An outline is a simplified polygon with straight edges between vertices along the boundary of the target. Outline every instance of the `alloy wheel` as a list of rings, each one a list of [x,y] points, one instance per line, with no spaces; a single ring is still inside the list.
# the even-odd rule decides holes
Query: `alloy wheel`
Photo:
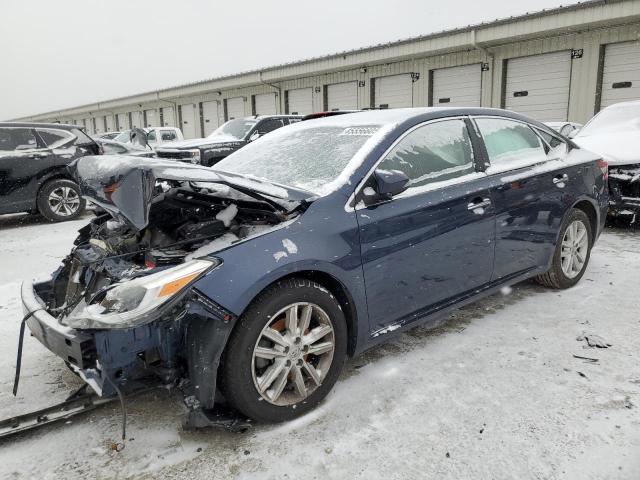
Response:
[[[77,192],[73,189],[67,186],[63,186],[53,189],[48,197],[48,203],[52,212],[62,217],[67,217],[75,214],[78,210],[80,206],[80,198]]]
[[[563,273],[569,278],[572,279],[579,275],[584,267],[587,257],[589,244],[588,231],[584,223],[580,220],[575,220],[567,227],[562,241],[561,250],[561,265]]]
[[[308,397],[321,385],[331,366],[335,348],[335,337],[333,325],[327,313],[316,304],[302,302],[289,305],[276,313],[262,330],[254,347],[252,358],[252,374],[254,385],[263,399],[272,404],[280,406],[292,405],[302,401]]]

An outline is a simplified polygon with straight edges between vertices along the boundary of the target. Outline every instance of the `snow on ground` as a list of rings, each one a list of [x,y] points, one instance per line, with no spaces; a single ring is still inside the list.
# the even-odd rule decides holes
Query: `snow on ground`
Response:
[[[180,426],[182,410],[180,397],[163,390],[129,401],[128,445],[122,453],[109,453],[108,444],[119,439],[120,415],[116,405],[99,409],[66,425],[59,425],[0,444],[0,478],[244,478],[479,479],[640,479],[640,254],[638,233],[609,230],[600,240],[582,283],[569,291],[557,292],[527,282],[455,313],[444,327],[431,331],[419,327],[349,362],[335,390],[318,409],[293,422],[272,426],[257,426],[244,435],[217,431],[183,432]],[[17,400],[11,396],[18,326],[21,315],[19,288],[20,280],[52,271],[70,248],[76,230],[89,219],[52,225],[23,216],[0,216],[0,404],[1,418],[59,401],[79,383],[60,361],[31,338],[26,339],[22,379]],[[600,335],[614,346],[605,350],[588,349],[576,338],[583,332]],[[588,363],[572,355],[599,358],[598,363]]]

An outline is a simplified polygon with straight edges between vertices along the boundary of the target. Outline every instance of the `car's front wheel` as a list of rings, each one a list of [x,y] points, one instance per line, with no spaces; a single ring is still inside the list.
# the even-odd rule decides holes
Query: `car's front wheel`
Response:
[[[330,292],[315,282],[299,278],[293,278],[278,283],[266,290],[241,317],[229,340],[221,366],[221,387],[227,401],[245,415],[257,421],[270,423],[290,420],[303,414],[315,407],[329,392],[337,380],[345,360],[347,348],[347,333],[345,317],[338,302]]]
[[[67,179],[54,179],[45,184],[41,189],[38,195],[37,204],[39,212],[46,218],[51,221],[62,221],[75,219],[81,214],[85,207],[85,201],[81,196],[79,188],[77,184]]]
[[[545,286],[558,289],[570,288],[579,282],[586,270],[590,257],[593,237],[591,223],[587,215],[581,210],[573,209],[567,215],[563,221],[558,243],[555,249],[551,267],[548,272],[536,278],[538,282]]]

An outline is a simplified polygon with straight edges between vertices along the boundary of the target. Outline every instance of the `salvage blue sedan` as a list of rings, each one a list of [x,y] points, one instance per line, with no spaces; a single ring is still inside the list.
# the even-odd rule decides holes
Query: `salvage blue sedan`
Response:
[[[510,112],[490,109],[422,109],[361,112],[302,122],[265,135],[211,168],[129,157],[85,157],[73,166],[84,196],[107,212],[81,229],[72,251],[50,278],[23,284],[22,297],[29,331],[102,396],[132,389],[141,378],[152,376],[156,382],[183,388],[191,426],[208,425],[221,403],[259,422],[278,422],[293,419],[314,408],[332,389],[347,358],[418,324],[433,324],[456,308],[498,291],[501,287],[532,278],[551,288],[571,288],[585,274],[592,246],[603,229],[608,202],[606,162],[538,122]]]

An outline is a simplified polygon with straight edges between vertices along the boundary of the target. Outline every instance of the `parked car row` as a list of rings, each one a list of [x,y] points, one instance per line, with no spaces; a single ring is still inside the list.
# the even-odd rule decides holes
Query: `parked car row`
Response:
[[[588,151],[543,124],[511,112],[478,108],[431,109],[427,108],[358,112],[297,123],[262,135],[260,117],[234,122],[215,136],[247,145],[219,161],[198,146],[199,157],[214,168],[166,159],[83,157],[72,165],[82,193],[106,212],[82,228],[70,254],[51,278],[23,284],[22,297],[28,329],[46,347],[61,358],[101,396],[127,392],[138,378],[153,376],[158,384],[183,386],[188,409],[188,426],[205,426],[216,422],[216,408],[223,402],[245,416],[264,422],[288,421],[310,411],[329,393],[339,376],[345,360],[417,324],[434,324],[454,309],[530,277],[551,288],[568,288],[579,282],[588,265],[591,249],[602,231],[608,206],[607,167],[601,156]]]

